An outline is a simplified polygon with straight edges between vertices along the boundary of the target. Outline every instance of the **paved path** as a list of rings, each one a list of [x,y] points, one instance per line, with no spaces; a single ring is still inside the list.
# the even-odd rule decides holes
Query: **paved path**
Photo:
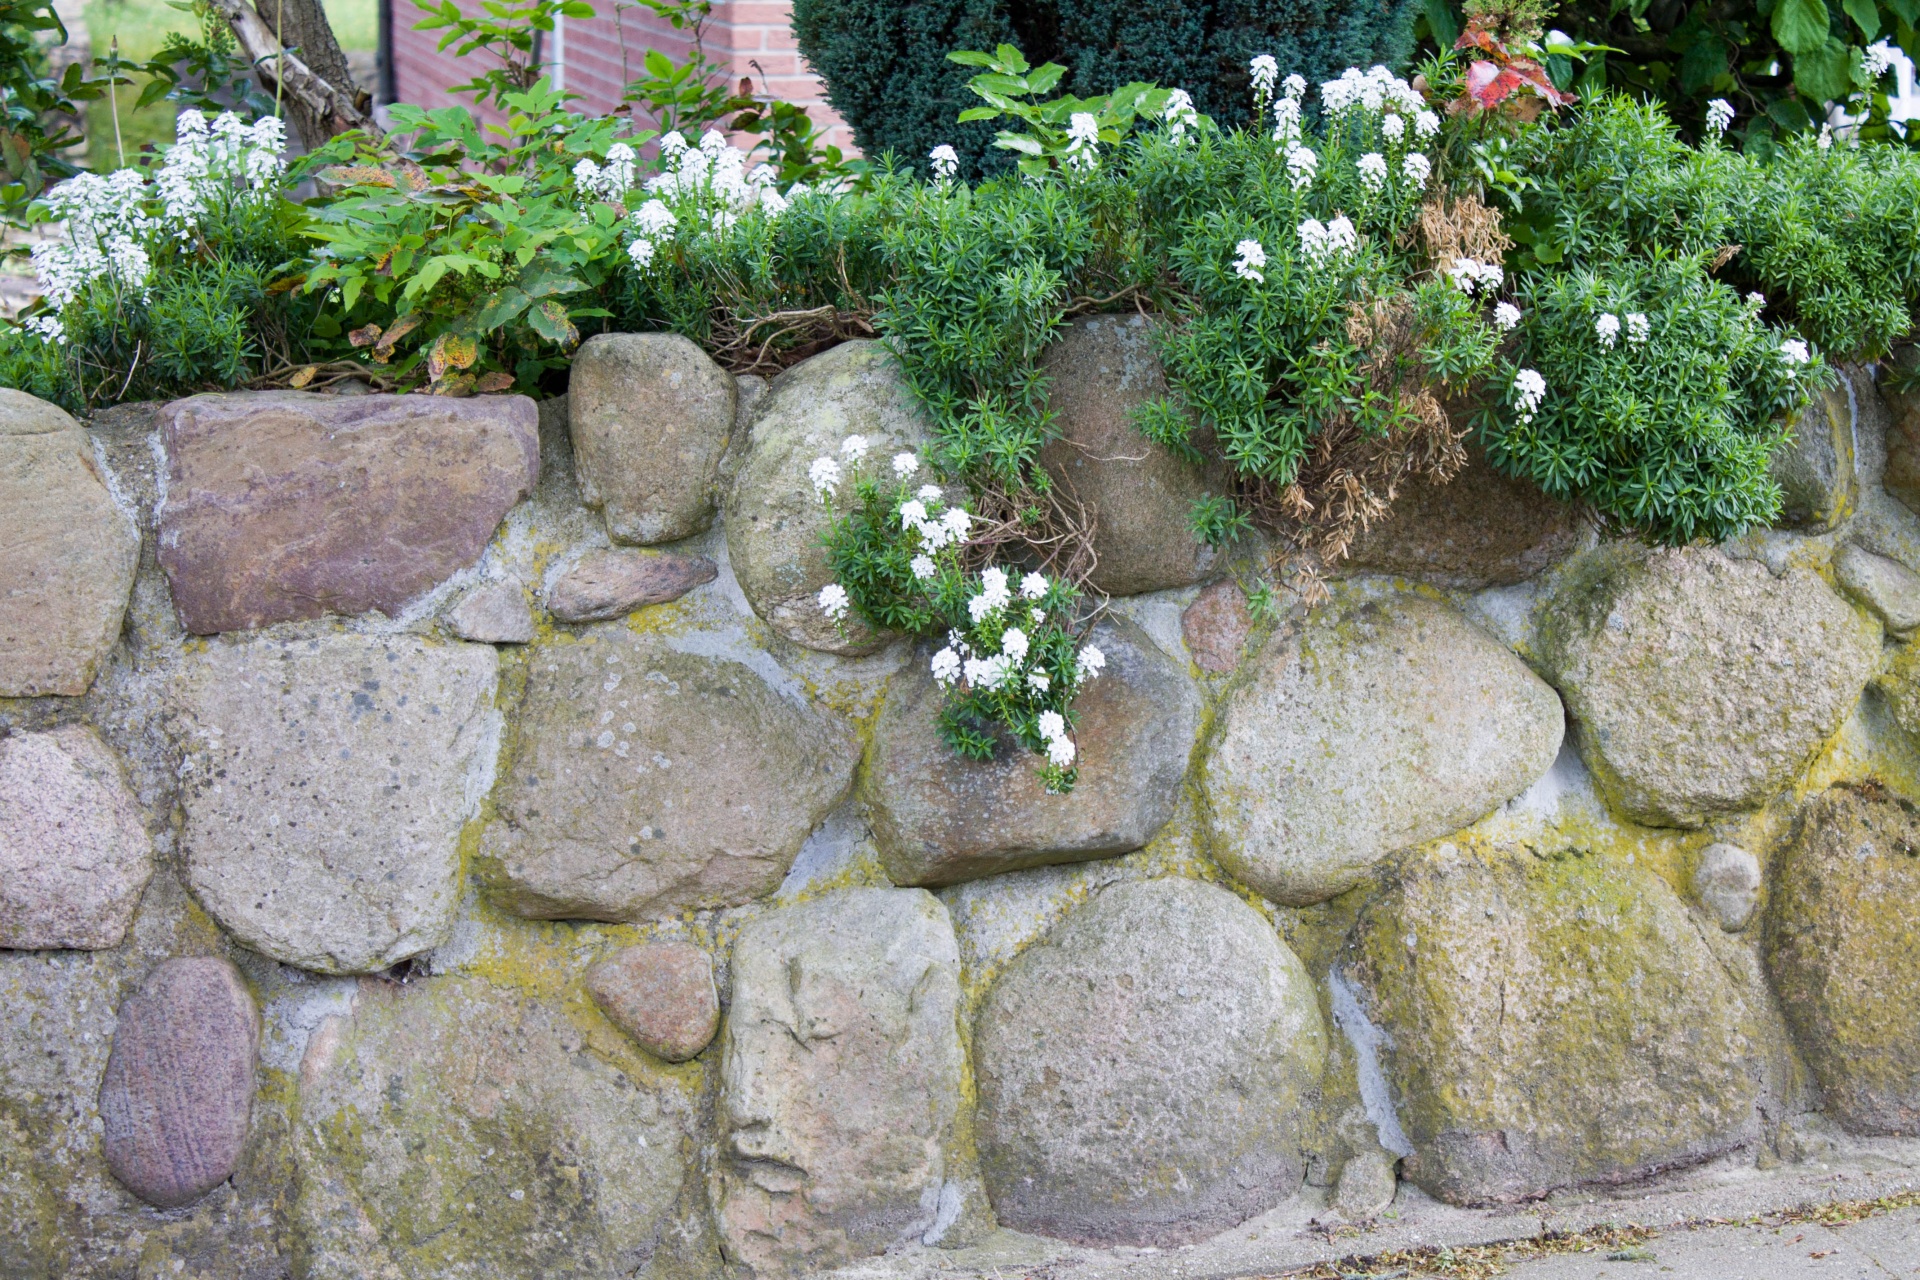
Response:
[[[1664,1232],[1634,1251],[1634,1259],[1600,1253],[1563,1255],[1522,1262],[1503,1274],[1500,1280],[1887,1280],[1920,1278],[1920,1207],[1870,1217],[1857,1223],[1830,1227],[1811,1222],[1782,1226],[1728,1226]]]

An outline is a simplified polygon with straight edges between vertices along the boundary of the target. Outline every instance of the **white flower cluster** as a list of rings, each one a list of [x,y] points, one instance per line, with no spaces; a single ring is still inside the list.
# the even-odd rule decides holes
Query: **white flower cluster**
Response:
[[[1162,114],[1169,126],[1169,139],[1176,145],[1181,145],[1189,131],[1197,131],[1200,117],[1194,106],[1190,95],[1185,90],[1175,89],[1170,92],[1168,100]]]
[[[637,156],[629,144],[621,142],[608,147],[604,166],[589,158],[582,158],[573,169],[577,190],[594,201],[616,204],[624,203],[624,196],[637,184]]]
[[[1602,313],[1595,322],[1595,333],[1602,347],[1610,350],[1614,347],[1621,325],[1619,318],[1611,313]]]
[[[1298,191],[1310,187],[1316,175],[1318,158],[1315,152],[1303,146],[1295,146],[1286,151],[1286,161],[1293,188]]]
[[[1715,134],[1724,134],[1735,118],[1735,109],[1726,99],[1713,99],[1708,105],[1706,116],[1706,124],[1709,131]]]
[[[769,164],[747,169],[747,154],[731,145],[721,133],[711,130],[703,134],[697,147],[690,145],[678,131],[670,131],[659,140],[662,173],[644,183],[644,190],[650,197],[632,217],[637,232],[627,251],[637,270],[647,270],[666,234],[679,226],[681,215],[696,215],[715,234],[728,230],[743,212],[756,208],[772,217],[784,212],[793,197],[807,192],[806,184],[795,184],[784,197],[774,187],[778,176]]]
[[[50,189],[44,201],[54,219],[65,223],[66,240],[44,240],[34,246],[30,254],[42,292],[52,310],[61,311],[93,281],[108,278],[144,295],[151,260],[143,244],[162,223],[146,213],[150,193],[147,183],[137,170],[123,169],[106,176],[83,173]]]
[[[248,126],[233,112],[222,113],[210,123],[199,110],[182,111],[176,122],[176,142],[169,148],[153,181],[174,233],[183,239],[215,203],[243,203],[269,200],[277,196],[284,167],[285,132],[281,120],[266,116]]]
[[[1502,285],[1504,278],[1503,268],[1498,264],[1489,264],[1466,258],[1456,258],[1453,265],[1447,273],[1454,286],[1470,296],[1478,292],[1490,294],[1498,290]]]
[[[943,183],[950,181],[956,176],[959,165],[959,159],[953,147],[947,144],[942,144],[933,148],[928,154],[935,180]]]
[[[1297,144],[1302,136],[1302,103],[1306,89],[1306,81],[1297,74],[1288,76],[1285,82],[1283,96],[1273,103],[1275,126],[1272,138],[1282,152]]]
[[[1431,164],[1427,156],[1420,152],[1410,152],[1403,158],[1402,169],[1405,178],[1418,189],[1423,189],[1431,175]]]
[[[1312,266],[1320,267],[1353,253],[1358,247],[1357,233],[1352,223],[1344,216],[1337,216],[1326,224],[1310,218],[1299,224],[1298,232],[1302,254]]]
[[[1887,40],[1883,38],[1868,47],[1863,53],[1863,70],[1868,77],[1877,80],[1893,68],[1896,60],[1894,51]]]
[[[1513,385],[1516,406],[1520,411],[1520,420],[1524,423],[1531,422],[1544,400],[1547,390],[1544,378],[1534,369],[1522,369],[1516,374]]]
[[[1252,85],[1257,101],[1263,104],[1272,97],[1279,73],[1277,61],[1270,54],[1259,54],[1250,59],[1249,68]]]
[[[1494,324],[1503,331],[1510,331],[1518,325],[1522,318],[1522,314],[1518,307],[1507,301],[1502,301],[1496,304],[1494,315]]]
[[[1633,312],[1626,315],[1625,320],[1629,344],[1633,346],[1643,345],[1649,340],[1651,331],[1650,320],[1644,313]]]
[[[1076,112],[1071,114],[1068,127],[1068,148],[1066,158],[1067,166],[1085,171],[1092,171],[1098,165],[1099,124],[1096,116],[1086,112]]]
[[[1261,270],[1267,263],[1267,257],[1263,247],[1257,239],[1246,239],[1238,242],[1236,246],[1236,259],[1233,265],[1236,276],[1264,284],[1264,275]]]
[[[1323,104],[1329,115],[1337,115],[1356,106],[1364,107],[1369,112],[1397,112],[1416,117],[1425,109],[1424,99],[1404,80],[1396,76],[1384,66],[1377,65],[1365,72],[1349,67],[1337,79],[1323,83],[1320,91]]]
[[[1811,362],[1811,353],[1807,343],[1799,339],[1788,339],[1782,341],[1779,349],[1780,355],[1790,374],[1797,373],[1797,366],[1804,366]]]
[[[1357,166],[1362,187],[1370,193],[1377,194],[1385,188],[1388,170],[1386,158],[1378,152],[1370,152],[1361,156],[1357,162]]]

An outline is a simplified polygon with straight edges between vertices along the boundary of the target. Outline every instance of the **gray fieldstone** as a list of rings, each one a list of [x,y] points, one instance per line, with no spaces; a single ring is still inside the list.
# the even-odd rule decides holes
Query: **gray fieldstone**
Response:
[[[922,890],[850,889],[763,915],[744,926],[734,950],[732,1000],[723,1035],[720,1137],[714,1206],[728,1259],[759,1277],[806,1275],[912,1241],[939,1243],[977,1200],[977,1174],[962,1153],[964,1057],[959,1036],[959,963],[947,909]]]
[[[850,614],[841,630],[820,611],[816,593],[833,579],[821,538],[835,517],[853,508],[852,484],[842,484],[834,507],[823,506],[809,479],[809,465],[822,455],[840,459],[843,440],[858,433],[869,441],[868,467],[884,470],[895,452],[926,450],[931,426],[891,355],[876,340],[843,343],[792,367],[775,379],[758,408],[749,449],[727,498],[725,527],[730,564],[751,607],[780,636],[808,648],[847,655],[872,653],[889,639]]]
[[[1886,492],[1915,513],[1920,513],[1920,390],[1896,391],[1883,383],[1877,390],[1888,412],[1889,423],[1886,435],[1886,460],[1882,480]],[[1916,352],[1910,347],[1892,354],[1888,364],[1898,364],[1910,375],[1915,367]]]
[[[648,605],[670,602],[718,576],[716,563],[702,556],[634,550],[591,551],[563,573],[547,592],[546,607],[558,620],[571,623],[613,620]]]
[[[623,948],[596,962],[585,977],[590,994],[608,1018],[651,1054],[670,1062],[682,1062],[697,1056],[712,1040],[719,1027],[720,1012],[711,955],[690,943],[669,940],[650,942]]]
[[[495,1280],[499,1277],[590,1280],[638,1275],[652,1280],[704,1280],[718,1270],[708,1234],[703,1267],[698,1226],[683,1209],[695,1137],[693,1090],[611,1030],[583,1030],[568,1019],[563,1005],[475,977],[436,977],[403,984],[363,981],[349,1017],[332,1016],[310,1034],[298,1074],[300,1121],[293,1136],[294,1274],[313,1280]]]
[[[1901,635],[1920,627],[1920,576],[1896,561],[1851,544],[1840,548],[1833,561],[1835,576],[1842,590],[1877,616],[1890,633]]]
[[[1772,458],[1771,473],[1782,489],[1783,509],[1777,524],[1817,532],[1834,528],[1853,511],[1857,495],[1854,449],[1853,410],[1845,384],[1823,389],[1798,419],[1792,437],[1779,447]]]
[[[1305,1168],[1298,1141],[1302,1114],[1324,1066],[1327,1040],[1311,978],[1264,918],[1227,890],[1190,879],[1164,879],[1109,886],[1018,956],[1001,975],[980,1009],[974,1040],[982,1169],[997,1216],[1004,1225],[1089,1245],[1178,1246],[1218,1233],[1274,1206],[1299,1189]]]
[[[252,997],[236,968],[223,957],[205,956],[163,961],[121,1006],[99,1101],[104,1155],[113,1175],[140,1199],[168,1209],[193,1202],[232,1175],[245,1146],[254,1093],[260,1021]]]
[[[121,943],[152,870],[151,845],[137,804],[123,777],[116,757],[87,726],[73,724],[50,732],[17,734],[0,739],[0,948],[29,949],[59,948],[105,949]]]
[[[1469,446],[1467,466],[1450,481],[1441,485],[1417,478],[1407,482],[1384,517],[1356,536],[1345,559],[1332,566],[1332,571],[1343,576],[1356,572],[1390,574],[1453,589],[1475,591],[1518,583],[1534,576],[1576,551],[1583,535],[1578,508],[1544,494],[1533,482],[1504,475],[1493,467],[1478,446]]]
[[[1703,851],[1692,879],[1694,895],[1727,933],[1741,932],[1751,920],[1757,906],[1762,882],[1762,872],[1758,859],[1751,853],[1735,845],[1722,842],[1710,845]]]
[[[1776,862],[1766,924],[1765,951],[1768,970],[1797,1042],[1822,1090],[1828,1114],[1852,1133],[1920,1136],[1920,910],[1920,808],[1875,784],[1832,787],[1805,805],[1794,841]]]
[[[678,334],[601,334],[588,339],[575,357],[569,380],[570,431],[583,502],[603,512],[609,534],[616,542],[646,544],[676,541],[706,530],[712,522],[717,471],[735,421],[735,380],[690,340]]]
[[[670,916],[687,909],[738,905],[777,889],[808,835],[848,792],[859,746],[842,723],[813,706],[804,688],[757,650],[685,652],[661,636],[635,633],[622,624],[599,624],[574,637],[533,647],[511,766],[496,793],[497,815],[482,839],[483,869],[497,901],[516,914],[555,919],[639,920]]]
[[[236,392],[191,397],[168,404],[159,415],[167,462],[166,497],[159,511],[158,555],[184,628],[195,635],[251,629],[283,621],[378,610],[388,614],[479,558],[508,509],[532,492],[539,475],[538,411],[522,396],[447,397],[384,395],[346,397],[294,392]]]
[[[444,942],[459,897],[460,830],[477,809],[498,743],[498,716],[492,709],[499,657],[490,646],[429,643],[415,637],[333,634],[310,639],[255,638],[241,643],[213,643],[187,661],[176,688],[188,725],[189,753],[183,772],[184,846],[189,886],[208,911],[244,945],[289,965],[334,974],[377,972]]]
[[[1373,1218],[1391,1206],[1397,1193],[1396,1161],[1390,1153],[1379,1149],[1360,1151],[1344,1162],[1335,1186],[1332,1205],[1342,1216],[1354,1222]]]
[[[1223,581],[1207,586],[1183,612],[1181,619],[1182,638],[1196,665],[1210,674],[1224,674],[1235,670],[1244,655],[1246,643],[1252,629],[1252,618],[1244,592],[1235,581]]]
[[[1565,729],[1558,697],[1513,655],[1446,604],[1404,592],[1378,598],[1339,590],[1332,601],[1311,613],[1304,627],[1277,633],[1252,663],[1251,679],[1229,700],[1204,771],[1211,853],[1231,873],[1272,900],[1300,906],[1334,897],[1364,880],[1389,855],[1464,827],[1523,791],[1552,765]]]
[[[131,518],[117,506],[97,466],[86,433],[63,411],[16,389],[0,388],[0,601],[0,697],[77,696],[87,692],[104,657],[119,636],[138,561],[141,537]]]
[[[535,637],[535,621],[523,587],[518,581],[510,580],[485,584],[468,591],[442,619],[448,631],[459,639],[490,644],[529,644]]]
[[[1082,686],[1075,700],[1078,781],[1068,795],[1048,794],[1036,771],[1043,760],[1007,737],[992,762],[976,762],[959,757],[941,738],[936,719],[944,698],[923,654],[892,680],[875,732],[862,792],[883,863],[894,883],[937,886],[1027,867],[1117,855],[1144,846],[1170,819],[1199,723],[1200,699],[1187,675],[1134,624],[1116,617],[1101,621],[1089,638],[1107,657],[1105,672]]]
[[[1685,907],[1658,874],[1646,867],[1595,854],[1462,853],[1449,843],[1407,865],[1389,892],[1366,907],[1350,944],[1349,967],[1390,1049],[1385,1065],[1398,1097],[1398,1119],[1414,1149],[1401,1175],[1450,1204],[1505,1203],[1535,1198],[1562,1187],[1627,1183],[1718,1156],[1757,1139],[1763,1031],[1737,984],[1732,983]]]
[[[1714,548],[1654,550],[1619,544],[1602,547],[1571,568],[1542,615],[1539,656],[1568,704],[1582,756],[1610,805],[1631,819],[1652,825],[1696,827],[1713,816],[1755,808],[1796,775],[1849,715],[1880,656],[1879,627],[1849,607],[1811,570],[1793,567],[1777,578],[1762,563],[1732,560]]]
[[[1169,394],[1150,323],[1144,316],[1106,315],[1076,319],[1046,351],[1042,362],[1052,384],[1049,403],[1059,435],[1043,449],[1039,462],[1053,480],[1080,500],[1095,523],[1093,587],[1113,595],[1128,595],[1189,585],[1203,579],[1216,557],[1190,530],[1190,510],[1209,492],[1199,469],[1137,432],[1130,419],[1135,408]]]

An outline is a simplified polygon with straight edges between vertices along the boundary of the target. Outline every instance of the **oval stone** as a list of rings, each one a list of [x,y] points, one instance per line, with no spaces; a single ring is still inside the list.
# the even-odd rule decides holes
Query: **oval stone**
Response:
[[[205,956],[163,961],[121,1008],[100,1094],[104,1155],[113,1175],[140,1199],[158,1207],[176,1207],[193,1202],[233,1174],[245,1143],[254,1091],[259,1024],[254,1001],[234,965],[221,957]]]

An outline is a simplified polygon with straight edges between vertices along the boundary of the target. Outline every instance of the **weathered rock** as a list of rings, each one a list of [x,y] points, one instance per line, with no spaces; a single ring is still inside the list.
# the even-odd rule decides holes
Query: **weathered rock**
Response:
[[[184,629],[196,635],[255,628],[281,621],[376,610],[391,612],[480,556],[506,511],[532,491],[539,474],[537,409],[526,397],[331,396],[293,392],[238,392],[190,397],[166,406],[159,418],[168,463],[165,501],[159,511],[159,557]]]
[[[138,561],[140,537],[131,519],[117,506],[96,465],[85,431],[60,409],[12,388],[0,388],[0,601],[0,697],[85,694],[107,650],[118,637]]]
[[[753,421],[751,446],[726,500],[726,535],[730,564],[750,605],[780,636],[809,648],[849,655],[873,652],[887,639],[851,615],[841,629],[820,611],[816,593],[833,579],[821,538],[835,517],[853,508],[852,485],[842,484],[836,506],[829,508],[818,499],[807,475],[810,464],[821,455],[839,458],[842,441],[859,433],[869,442],[869,465],[885,468],[887,458],[897,451],[923,451],[930,438],[930,424],[891,356],[876,340],[844,343],[790,368],[773,381]]]
[[[489,583],[475,588],[464,595],[445,616],[443,620],[449,632],[460,639],[491,644],[523,644],[532,642],[535,635],[535,622],[522,584],[512,580]]]
[[[1183,640],[1196,665],[1209,673],[1222,674],[1235,670],[1244,654],[1246,642],[1252,628],[1252,619],[1244,593],[1236,582],[1224,581],[1206,587],[1182,613],[1181,624]]]
[[[1882,480],[1885,491],[1915,513],[1920,513],[1920,390],[1897,391],[1882,383],[1876,390],[1888,413],[1888,428],[1886,434],[1886,460]],[[1911,346],[1897,351],[1890,357],[1889,365],[1898,365],[1909,375],[1920,360],[1920,355]]]
[[[1346,559],[1333,566],[1336,573],[1372,572],[1401,576],[1455,589],[1475,591],[1525,581],[1574,552],[1583,536],[1578,508],[1544,494],[1533,482],[1507,476],[1495,469],[1478,447],[1470,447],[1468,465],[1447,484],[1435,484],[1422,479],[1411,480],[1395,499],[1386,517],[1355,537]]]
[[[1144,846],[1171,817],[1199,720],[1199,695],[1186,675],[1135,624],[1116,618],[1101,623],[1090,638],[1109,659],[1104,674],[1083,685],[1075,700],[1078,780],[1068,795],[1048,794],[1038,775],[1039,758],[1007,737],[991,762],[963,760],[941,739],[936,717],[944,698],[923,657],[894,678],[876,726],[863,794],[884,865],[895,884],[942,885],[1025,867],[1110,856]]]
[[[1872,684],[1895,725],[1911,737],[1920,740],[1920,643],[1909,641],[1897,650],[1881,672],[1874,676]]]
[[[1352,1156],[1342,1165],[1333,1196],[1333,1207],[1343,1216],[1352,1221],[1369,1220],[1391,1206],[1397,1192],[1397,1181],[1394,1157],[1385,1151],[1376,1148],[1362,1151]]]
[[[1134,408],[1169,394],[1150,324],[1143,316],[1092,316],[1073,322],[1045,352],[1044,368],[1053,381],[1049,402],[1060,435],[1041,452],[1041,466],[1058,483],[1084,503],[1095,524],[1093,545],[1098,560],[1090,582],[1111,595],[1127,595],[1187,585],[1202,580],[1216,557],[1192,532],[1189,513],[1208,491],[1199,470],[1138,432],[1130,422]]]
[[[545,606],[557,619],[572,623],[612,620],[648,605],[668,602],[717,577],[717,565],[703,556],[627,550],[589,552],[563,574],[549,589]]]
[[[1812,571],[1793,567],[1777,578],[1761,563],[1731,560],[1715,548],[1654,550],[1615,544],[1599,549],[1572,569],[1542,616],[1540,657],[1571,710],[1580,751],[1609,803],[1638,822],[1699,827],[1713,815],[1754,808],[1797,773],[1851,711],[1880,654],[1878,627],[1852,610]]]
[[[958,1029],[958,957],[950,920],[939,900],[920,890],[853,889],[763,915],[744,928],[734,949],[732,1002],[723,1036],[723,1086],[715,1209],[728,1257],[761,1277],[809,1274],[913,1240],[936,1243],[954,1223],[977,1176],[958,1147],[964,1065]]]
[[[414,637],[335,634],[301,641],[260,636],[244,643],[212,643],[185,666],[178,685],[181,706],[189,721],[189,755],[183,778],[184,842],[189,884],[206,909],[245,945],[283,962],[330,974],[380,971],[443,942],[459,895],[459,838],[463,823],[477,811],[498,743],[498,716],[490,708],[497,676],[498,652],[486,646],[430,643]]]
[[[294,1273],[315,1280],[357,1280],[376,1276],[423,1280],[493,1280],[494,1276],[589,1280],[638,1274],[663,1280],[712,1275],[718,1264],[700,1266],[697,1228],[679,1209],[694,1143],[691,1092],[611,1030],[584,1031],[568,1022],[558,1003],[494,986],[482,978],[446,977],[400,984],[362,983],[350,1017],[329,1019],[311,1034],[301,1066],[293,1205],[298,1231]]]
[[[1407,593],[1379,598],[1344,590],[1312,614],[1303,629],[1278,632],[1256,659],[1252,679],[1230,702],[1204,772],[1212,853],[1229,871],[1273,900],[1300,906],[1330,898],[1361,882],[1384,857],[1472,822],[1524,790],[1553,764],[1564,729],[1559,699],[1515,657],[1446,604]]]
[[[1703,852],[1692,879],[1695,896],[1726,932],[1740,932],[1749,923],[1757,906],[1762,877],[1759,862],[1753,854],[1735,845],[1722,842],[1709,845]]]
[[[252,998],[235,966],[221,957],[205,956],[164,961],[121,1006],[99,1098],[103,1146],[109,1169],[126,1188],[150,1204],[169,1209],[192,1202],[232,1175],[245,1144],[253,1099],[260,1021]]]
[[[1401,1174],[1438,1198],[1461,1204],[1518,1201],[1572,1185],[1620,1183],[1715,1157],[1757,1137],[1759,1025],[1676,896],[1651,869],[1591,854],[1467,856],[1444,844],[1405,870],[1390,892],[1367,909],[1355,933],[1355,974],[1390,1045],[1389,1072],[1399,1095],[1398,1116],[1415,1149]]]
[[[574,359],[569,382],[570,429],[582,497],[587,506],[602,509],[610,536],[617,542],[648,544],[675,541],[705,530],[712,522],[717,469],[734,423],[736,394],[733,378],[690,340],[678,334],[601,334],[587,340]]]
[[[1846,385],[1824,388],[1797,421],[1793,435],[1777,449],[1772,458],[1771,473],[1782,489],[1783,506],[1778,525],[1818,531],[1834,528],[1853,511],[1856,494],[1853,413]]]
[[[510,910],[534,917],[635,920],[751,901],[777,889],[809,833],[846,794],[859,751],[844,725],[813,707],[804,688],[758,650],[729,648],[719,637],[693,637],[678,651],[671,640],[636,633],[621,624],[600,624],[573,642],[535,647],[512,767],[497,794],[498,816],[481,843],[494,895]]]
[[[1904,634],[1920,626],[1920,576],[1898,562],[1850,544],[1840,549],[1832,562],[1836,578],[1843,591],[1870,610],[1892,634]]]
[[[0,948],[36,949],[47,948],[101,949],[119,945],[152,872],[151,848],[139,810],[112,752],[84,725],[71,725],[46,733],[19,734],[0,739]]]
[[[606,1016],[647,1051],[669,1062],[681,1062],[697,1056],[711,1041],[718,1030],[720,1013],[711,955],[690,943],[669,940],[645,943],[621,949],[597,962],[586,974],[587,988]]]
[[[1797,1041],[1825,1095],[1828,1113],[1850,1131],[1866,1134],[1920,1135],[1920,909],[1920,809],[1874,786],[1831,788],[1806,806],[1795,840],[1776,865],[1767,919],[1766,958],[1772,980]]]
[[[1263,917],[1226,890],[1189,879],[1165,879],[1110,886],[1013,960],[986,998],[976,1026],[974,1058],[980,1098],[978,1129],[982,1168],[997,1216],[1007,1226],[1088,1244],[1177,1245],[1215,1234],[1269,1208],[1299,1189],[1304,1167],[1298,1140],[1299,1112],[1325,1065],[1326,1038],[1310,977]]]

